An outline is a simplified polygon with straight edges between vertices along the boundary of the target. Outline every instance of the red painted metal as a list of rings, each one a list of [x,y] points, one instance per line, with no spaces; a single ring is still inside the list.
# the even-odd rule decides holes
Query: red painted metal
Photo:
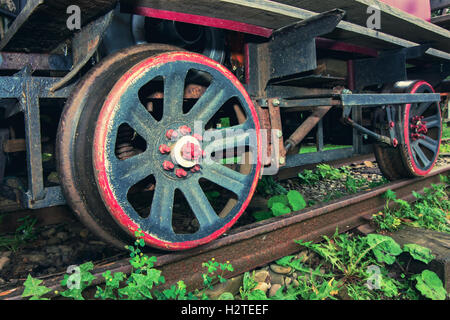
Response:
[[[187,177],[188,174],[187,173],[184,169],[178,169],[175,171],[175,175],[179,178],[183,178]]]
[[[410,142],[410,140],[418,139],[420,138],[420,134],[417,133],[418,137],[415,134],[411,135],[411,139],[409,134],[410,122],[410,118],[409,120],[410,114],[411,104],[407,104],[405,107],[404,117],[403,122],[404,120],[404,131],[405,143],[410,159],[414,159]],[[416,174],[421,176],[425,176],[431,172],[435,166],[438,159],[437,156],[434,162],[430,169],[426,171],[419,168],[414,161],[410,161],[411,165],[413,169]],[[419,88],[423,86],[428,86],[431,90],[432,93],[436,93],[435,92],[434,88],[428,83],[424,81],[418,81],[412,88],[410,93],[416,93]],[[441,137],[439,137],[439,151],[441,143]],[[440,109],[439,107],[439,112],[441,112]]]
[[[165,154],[170,153],[171,150],[170,147],[164,144],[159,146],[159,150],[161,154]]]
[[[187,23],[218,28],[240,32],[269,38],[272,34],[273,30],[271,29],[245,23],[222,19],[204,16],[196,15],[164,10],[162,10],[144,7],[137,7],[133,9],[131,13],[144,16]]]
[[[397,8],[410,14],[414,15],[427,21],[431,21],[431,7],[430,0],[380,0],[380,1]]]
[[[172,139],[177,138],[178,134],[175,130],[171,129],[172,130],[168,130],[166,134],[167,139],[171,140]]]
[[[163,166],[164,170],[169,171],[173,170],[175,166],[172,162],[168,161],[164,161]]]
[[[329,39],[319,37],[315,39],[317,48],[322,49],[326,49],[334,51],[339,51],[343,52],[359,54],[374,57],[378,57],[378,50],[373,49],[342,42]]]

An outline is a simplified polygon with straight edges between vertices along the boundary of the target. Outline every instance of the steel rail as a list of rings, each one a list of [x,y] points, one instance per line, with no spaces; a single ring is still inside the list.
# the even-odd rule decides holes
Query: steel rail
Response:
[[[324,205],[319,205],[299,212],[238,228],[221,238],[207,245],[189,251],[169,253],[156,253],[157,261],[155,265],[162,273],[166,280],[165,287],[173,284],[180,280],[184,280],[190,291],[203,286],[202,274],[204,270],[201,264],[214,258],[219,262],[230,261],[235,271],[226,273],[225,278],[230,278],[262,266],[288,255],[298,252],[300,248],[294,241],[300,239],[307,241],[320,241],[324,235],[330,236],[335,233],[337,229],[341,232],[345,232],[367,223],[371,216],[382,210],[385,205],[385,199],[381,196],[388,190],[396,191],[398,199],[414,202],[413,191],[421,192],[424,188],[434,184],[440,183],[440,175],[450,175],[450,165],[435,170],[427,177],[397,181],[370,191],[346,197]],[[92,284],[91,290],[87,290],[87,295],[91,297],[95,291],[95,286],[103,283],[101,275],[104,271],[131,273],[131,267],[126,258],[115,262],[96,266],[92,274],[97,277]],[[23,286],[0,292],[0,299],[13,300],[22,299]],[[64,275],[60,275],[54,278],[46,280],[42,284],[54,290],[65,290],[59,286]]]

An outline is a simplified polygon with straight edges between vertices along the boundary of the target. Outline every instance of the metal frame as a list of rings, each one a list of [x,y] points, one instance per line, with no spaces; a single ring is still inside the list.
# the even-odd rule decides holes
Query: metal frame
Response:
[[[317,126],[316,138],[318,153],[287,156],[285,140],[282,134],[271,138],[271,154],[265,164],[272,164],[278,167],[291,167],[333,160],[371,152],[371,146],[362,144],[361,133],[372,137],[381,142],[392,145],[398,135],[398,128],[392,128],[388,137],[380,135],[366,128],[361,124],[362,118],[361,106],[368,107],[387,106],[388,120],[395,105],[411,103],[440,101],[439,94],[358,94],[366,86],[380,85],[408,79],[406,64],[408,60],[422,57],[430,46],[416,46],[378,55],[373,54],[370,59],[358,59],[349,61],[348,87],[357,93],[336,93],[332,90],[312,90],[288,85],[290,81],[298,80],[307,81],[316,77],[307,73],[317,68],[317,38],[334,31],[346,13],[341,10],[332,10],[273,31],[270,39],[256,39],[247,44],[247,78],[246,89],[255,101],[258,112],[265,129],[274,129],[282,133],[281,113],[284,109],[293,108],[306,111],[312,111],[316,119],[311,119],[311,124],[303,129],[302,135],[306,135]],[[0,70],[23,70],[12,76],[0,77],[0,99],[13,98],[20,102],[7,113],[23,112],[25,120],[28,179],[28,191],[21,196],[24,207],[36,209],[65,203],[60,187],[45,188],[43,180],[39,112],[39,98],[67,98],[75,85],[66,85],[88,61],[97,47],[102,34],[111,21],[111,13],[100,17],[75,36],[75,57],[71,64],[70,57],[41,54],[1,53]],[[316,116],[317,107],[331,107],[342,107],[344,120],[354,128],[352,148],[329,151],[324,151],[324,131],[322,118],[326,113]],[[53,77],[36,77],[32,75],[34,70],[60,71],[70,71],[72,65],[76,65],[65,78]],[[441,62],[432,62],[432,66],[441,70],[440,78],[448,76],[450,69],[448,63],[442,68]],[[292,63],[300,54],[302,58],[300,63]],[[320,94],[306,95],[309,91],[316,91]],[[318,77],[324,81],[333,80]]]
[[[55,187],[45,188],[43,178],[41,139],[40,112],[40,106],[39,99],[44,98],[52,98],[63,99],[67,98],[73,89],[73,85],[64,88],[58,91],[54,92],[50,90],[52,86],[60,80],[60,78],[50,77],[35,77],[31,75],[33,71],[30,64],[19,72],[12,76],[8,76],[0,77],[0,99],[9,99],[13,98],[19,100],[13,109],[8,111],[10,115],[21,112],[24,112],[26,150],[27,154],[28,190],[22,194],[21,202],[25,208],[36,209],[65,204],[65,200],[62,194],[60,187]],[[24,57],[21,53],[18,57]]]

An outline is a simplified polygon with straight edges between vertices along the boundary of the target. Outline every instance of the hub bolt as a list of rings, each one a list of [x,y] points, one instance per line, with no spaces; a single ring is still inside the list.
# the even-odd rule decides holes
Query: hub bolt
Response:
[[[171,148],[168,146],[164,144],[163,144],[159,146],[159,150],[161,154],[167,154],[171,152]]]
[[[185,125],[186,126],[182,126],[179,128],[179,132],[184,136],[185,135],[191,134],[192,131],[190,127],[189,129],[189,127]]]
[[[172,162],[168,161],[164,161],[163,166],[164,170],[169,171],[173,170],[175,166]]]
[[[167,131],[166,135],[167,139],[171,140],[177,138],[178,134],[175,130],[171,129],[172,130]]]
[[[184,178],[188,175],[186,171],[182,169],[178,169],[175,171],[175,175],[179,178]]]

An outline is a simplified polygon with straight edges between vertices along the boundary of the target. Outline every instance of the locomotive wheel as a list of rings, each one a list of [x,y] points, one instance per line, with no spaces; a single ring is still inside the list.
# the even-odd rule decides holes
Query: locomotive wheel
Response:
[[[414,104],[407,104],[402,107],[400,119],[402,126],[401,141],[403,142],[397,148],[375,145],[375,154],[381,170],[386,177],[391,180],[424,176],[431,172],[435,165],[438,158],[442,135],[442,120],[440,107],[438,103],[418,103]],[[396,93],[435,93],[431,85],[424,81],[409,81],[407,82],[399,82],[395,84],[391,92]],[[389,135],[388,129],[386,128],[380,130],[385,135]]]
[[[75,203],[75,209],[83,207],[84,219],[94,223],[94,227],[103,237],[120,245],[134,237],[134,232],[139,229],[143,231],[145,241],[149,246],[169,250],[189,249],[212,241],[224,233],[235,223],[245,210],[255,190],[261,168],[261,158],[259,124],[254,107],[246,91],[232,73],[216,62],[198,54],[160,50],[161,46],[156,47],[151,45],[134,47],[130,55],[128,49],[109,58],[93,70],[75,92],[66,109],[80,114],[70,125],[60,125],[60,135],[68,138],[60,140],[60,159],[67,158],[59,164],[61,171],[70,172],[63,181],[64,186],[73,182],[73,188],[65,186],[64,189],[76,189],[81,203]],[[211,142],[207,139],[206,125],[225,104],[232,99],[238,102],[247,119],[242,123],[227,129],[227,133],[236,132],[230,136]],[[187,85],[186,80],[191,71],[209,74],[211,80],[205,91],[189,110],[185,110],[183,96]],[[178,232],[174,225],[174,214],[180,192],[184,196],[198,224],[196,232]],[[140,95],[143,89],[156,79],[163,79],[162,115],[156,117],[151,107],[144,106]],[[245,148],[244,158],[251,162],[240,166],[240,172],[213,160],[207,160],[225,148],[223,142],[228,148]],[[205,180],[233,193],[235,197],[229,199],[223,210],[219,212],[212,207],[200,182]],[[120,159],[117,153],[119,141],[125,124],[131,130],[133,139],[140,142],[139,152],[125,152],[126,156]],[[153,193],[151,203],[144,212],[133,204],[134,190],[143,184]],[[224,134],[225,130],[212,130],[216,137]],[[62,152],[66,143],[74,147],[65,147],[66,155]],[[249,132],[253,132],[256,140],[251,139]],[[69,112],[65,112],[64,120],[69,118]],[[196,132],[200,123],[200,134]]]

